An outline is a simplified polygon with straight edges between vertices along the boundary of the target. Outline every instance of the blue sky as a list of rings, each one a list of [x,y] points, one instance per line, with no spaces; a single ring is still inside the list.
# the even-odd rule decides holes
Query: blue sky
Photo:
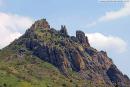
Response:
[[[18,37],[25,32],[25,31],[34,21],[35,20],[43,18],[46,18],[49,22],[51,26],[57,29],[60,29],[60,25],[66,25],[67,28],[70,35],[75,35],[75,31],[77,30],[81,30],[83,31],[89,36],[90,42],[93,46],[100,50],[104,50],[108,52],[108,55],[112,58],[114,62],[122,72],[126,74],[130,77],[130,67],[129,69],[130,63],[129,64],[130,58],[129,59],[130,54],[130,40],[129,36],[130,30],[130,10],[129,12],[130,6],[130,2],[107,2],[103,3],[98,0],[50,0],[0,0],[0,29],[1,27],[0,36],[0,48],[1,48],[7,45],[13,40]],[[7,36],[8,33],[8,38]]]

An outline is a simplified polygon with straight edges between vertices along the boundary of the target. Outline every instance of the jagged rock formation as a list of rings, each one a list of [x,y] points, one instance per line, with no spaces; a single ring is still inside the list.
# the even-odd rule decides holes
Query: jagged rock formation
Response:
[[[86,46],[90,46],[89,41],[88,43],[88,38],[86,37],[84,32],[80,31],[76,31],[76,37],[79,41],[80,43]]]
[[[66,37],[69,36],[67,32],[66,26],[63,26],[62,24],[60,32],[62,36]]]
[[[17,52],[19,56],[22,55],[23,55],[28,51],[33,55],[47,62],[52,64],[59,69],[62,74],[66,76],[66,78],[76,78],[70,75],[70,70],[75,72],[79,78],[80,78],[85,81],[90,81],[91,83],[91,87],[114,87],[114,84],[117,83],[119,84],[119,87],[130,87],[130,82],[129,78],[125,75],[122,74],[113,63],[111,59],[108,57],[106,52],[102,51],[98,51],[92,47],[90,45],[87,36],[85,36],[85,33],[81,31],[76,31],[76,37],[74,36],[69,36],[67,32],[67,30],[65,26],[61,26],[61,30],[58,31],[53,28],[50,28],[50,26],[46,20],[44,19],[43,19],[35,22],[30,29],[28,29],[24,35],[17,40],[15,41],[6,48],[8,48]],[[85,86],[83,83],[81,87],[88,87],[87,83]],[[21,46],[18,49],[17,48],[16,50],[17,46]]]

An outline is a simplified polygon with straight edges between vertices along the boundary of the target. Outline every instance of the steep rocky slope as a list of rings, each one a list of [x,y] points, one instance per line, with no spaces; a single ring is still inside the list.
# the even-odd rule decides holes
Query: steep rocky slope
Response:
[[[10,81],[3,81],[1,78],[0,81],[1,86],[18,87],[21,87],[23,84],[30,87],[62,87],[60,86],[67,87],[116,87],[114,86],[123,87],[130,87],[130,82],[129,78],[125,75],[123,75],[113,63],[111,59],[108,57],[107,53],[103,51],[99,51],[95,49],[90,45],[87,37],[84,32],[80,31],[81,30],[76,31],[76,36],[69,36],[67,32],[67,30],[65,26],[61,26],[61,30],[55,30],[53,27],[52,29],[46,20],[47,19],[43,19],[36,21],[21,37],[13,42],[8,46],[0,51],[0,61],[1,59],[0,66],[1,64],[0,71],[0,75],[4,74],[7,79],[13,80],[14,78],[14,84],[10,83],[8,82]],[[11,86],[14,85],[16,86]]]

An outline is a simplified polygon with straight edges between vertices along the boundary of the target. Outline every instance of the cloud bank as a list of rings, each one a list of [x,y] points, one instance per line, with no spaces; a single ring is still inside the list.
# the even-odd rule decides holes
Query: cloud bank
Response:
[[[29,27],[30,27],[33,22],[33,20],[32,19],[28,17],[22,16],[16,14],[12,14],[0,12],[0,48],[2,48],[6,46],[15,39],[21,36],[25,30]]]
[[[118,10],[117,11],[113,11],[107,12],[102,16],[97,19],[97,20],[92,22],[89,24],[87,24],[87,27],[91,27],[96,25],[97,24],[101,22],[111,21],[119,19],[125,17],[130,16],[130,2],[126,2],[125,4],[124,2],[124,6]]]
[[[99,50],[103,50],[111,52],[122,53],[126,51],[127,47],[127,43],[122,39],[118,37],[112,36],[107,36],[100,33],[86,33],[86,36],[88,36],[89,41],[91,45]]]
[[[106,11],[105,15],[99,18],[98,21],[109,21],[118,19],[123,17],[130,16],[130,2],[128,2],[124,4],[123,8],[119,9],[120,10],[107,12]]]

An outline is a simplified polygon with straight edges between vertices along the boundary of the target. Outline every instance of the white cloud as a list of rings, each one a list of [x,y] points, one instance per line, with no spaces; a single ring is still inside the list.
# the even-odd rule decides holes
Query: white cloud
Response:
[[[112,11],[106,12],[103,16],[99,17],[96,21],[91,22],[90,24],[87,24],[87,27],[91,27],[96,25],[98,23],[107,21],[111,21],[119,19],[125,17],[130,16],[130,2],[126,2],[125,4],[124,2],[124,6],[118,10],[116,11]]]
[[[123,8],[119,9],[120,10],[107,12],[106,11],[105,15],[99,18],[99,21],[109,21],[118,19],[123,17],[130,16],[130,2],[128,2],[124,4]]]
[[[127,47],[127,43],[122,39],[118,37],[112,36],[108,35],[110,36],[106,36],[100,33],[86,33],[86,36],[88,36],[89,41],[91,45],[99,50],[103,50],[111,52],[122,53],[126,51]]]
[[[22,35],[26,29],[30,27],[33,21],[33,20],[28,17],[22,16],[20,16],[16,14],[12,14],[0,12],[0,48],[2,48],[6,46],[15,39]]]

